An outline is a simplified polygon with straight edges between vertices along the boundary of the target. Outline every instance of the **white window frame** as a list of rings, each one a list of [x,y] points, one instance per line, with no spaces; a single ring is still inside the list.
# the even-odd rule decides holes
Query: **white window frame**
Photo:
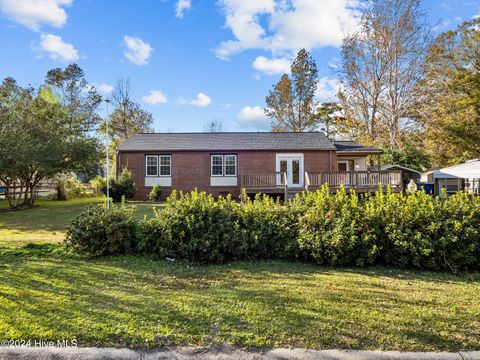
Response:
[[[219,177],[224,176],[224,156],[221,154],[212,154],[211,157],[211,176],[214,177]],[[214,174],[213,171],[214,165],[213,161],[214,157],[220,157],[222,160],[222,173],[220,174]],[[214,166],[218,166],[220,165],[216,165]]]
[[[146,177],[171,177],[172,175],[172,156],[170,155],[146,155],[145,158],[145,173]],[[160,173],[161,166],[160,162],[162,157],[168,157],[170,160],[170,166],[169,164],[170,171],[170,175],[161,175]],[[156,175],[149,175],[148,172],[148,158],[156,158],[157,165],[156,166]]]
[[[146,155],[145,158],[145,176],[148,177],[158,177],[159,173],[159,159],[157,155]],[[149,175],[148,172],[148,166],[149,168],[148,159],[151,158],[156,158],[156,174],[154,175]],[[150,166],[152,166],[151,164]]]
[[[158,177],[171,177],[172,175],[172,156],[170,155],[158,155]],[[169,158],[169,175],[161,175],[161,171],[160,170],[162,166],[167,166],[161,164],[161,158],[164,157]]]
[[[212,154],[211,157],[211,176],[214,177],[237,177],[238,159],[237,155],[235,154]],[[235,161],[235,172],[234,174],[226,175],[226,157],[229,156],[234,157]],[[222,160],[222,173],[220,174],[213,174],[213,166],[214,168],[213,159],[215,157],[220,157]],[[220,165],[215,165],[218,166]]]
[[[225,177],[236,177],[237,175],[237,155],[233,154],[226,154],[224,155],[223,164],[223,173]],[[230,156],[234,158],[235,159],[234,168],[234,174],[231,174],[227,175],[226,172],[226,166],[227,168],[226,161],[226,157],[229,156]]]

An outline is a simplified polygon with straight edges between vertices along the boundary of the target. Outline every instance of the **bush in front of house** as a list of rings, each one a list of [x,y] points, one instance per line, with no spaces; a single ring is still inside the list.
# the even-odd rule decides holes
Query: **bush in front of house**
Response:
[[[242,241],[240,228],[238,220],[239,204],[230,197],[219,197],[216,201],[213,196],[202,192],[195,191],[184,194],[173,191],[167,200],[164,208],[157,212],[153,219],[145,220],[141,223],[139,249],[142,253],[179,258],[200,262],[220,263],[232,260],[243,258],[245,253],[245,245]]]
[[[299,209],[298,202],[288,202],[282,205],[278,199],[258,194],[253,201],[245,193],[238,214],[239,227],[241,230],[242,240],[246,252],[245,256],[250,259],[256,259],[273,258],[284,259],[295,258],[299,256],[297,240],[298,234],[298,221]]]
[[[466,193],[459,193],[447,198],[430,197],[421,190],[409,195],[389,192],[360,196],[342,189],[332,194],[325,185],[316,192],[300,195],[284,204],[271,198],[258,195],[253,201],[243,195],[240,204],[229,197],[221,197],[217,200],[203,192],[194,191],[186,194],[173,192],[162,209],[156,211],[153,218],[144,220],[137,226],[138,251],[143,254],[184,259],[204,263],[220,263],[239,259],[254,260],[269,258],[280,259],[300,259],[323,265],[344,266],[365,266],[374,265],[447,271],[480,270],[480,197],[471,198]],[[100,211],[84,214],[85,220],[78,218],[69,227],[69,239],[79,239],[70,242],[77,245],[78,249],[95,254],[122,253],[127,250],[108,251],[101,247],[102,241],[111,225],[115,230],[114,219],[104,220],[107,215]]]
[[[113,179],[109,180],[109,196],[112,198],[113,202],[120,202],[123,196],[126,200],[133,198],[136,191],[133,173],[125,167],[120,174],[117,179]],[[103,189],[103,193],[106,194],[106,185]]]
[[[158,185],[154,185],[148,196],[151,201],[159,202],[161,198],[163,192],[162,188]]]
[[[325,265],[337,265],[341,266],[348,265],[360,266],[369,265],[375,262],[375,241],[366,230],[363,211],[365,206],[353,192],[347,193],[343,187],[335,193],[331,193],[327,187],[323,187],[319,190],[304,197],[305,204],[303,213],[299,218],[299,231],[298,242],[300,251],[304,257],[318,264]]]
[[[130,253],[136,251],[136,230],[137,224],[133,217],[133,209],[123,206],[116,206],[112,205],[109,211],[100,206],[92,206],[74,218],[68,226],[65,242],[66,247],[76,252],[89,254],[94,256],[109,255],[118,255]]]
[[[425,194],[422,190],[410,195],[385,193],[379,192],[367,198],[364,205],[363,218],[365,225],[365,231],[369,233],[375,244],[376,256],[376,263],[388,266],[451,271],[480,269],[480,264],[477,259],[480,255],[480,197],[471,198],[466,194],[461,192],[447,198],[433,197]]]
[[[252,260],[268,258],[289,259],[302,259],[323,265],[344,266],[360,266],[379,265],[395,267],[448,271],[479,270],[480,264],[480,197],[471,198],[463,192],[447,198],[434,198],[421,191],[409,195],[389,192],[360,196],[342,189],[332,194],[326,186],[317,191],[299,196],[293,201],[283,204],[269,197],[257,196],[253,201],[244,196],[242,203],[236,203],[229,199],[220,198],[218,202],[204,193],[174,194],[155,218],[141,223],[141,252],[187,259],[202,262],[221,262],[237,259],[247,259]]]

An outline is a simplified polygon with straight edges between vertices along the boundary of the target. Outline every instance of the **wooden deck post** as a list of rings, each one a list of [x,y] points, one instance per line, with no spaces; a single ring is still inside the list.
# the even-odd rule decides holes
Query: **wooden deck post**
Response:
[[[356,179],[355,177],[356,192],[358,195],[359,185],[359,175],[358,171],[355,171]]]

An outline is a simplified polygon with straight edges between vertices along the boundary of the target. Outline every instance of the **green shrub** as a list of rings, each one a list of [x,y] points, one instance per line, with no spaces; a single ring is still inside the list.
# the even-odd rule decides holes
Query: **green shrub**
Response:
[[[319,264],[328,265],[355,265],[360,266],[374,263],[375,245],[371,237],[364,233],[363,209],[358,197],[352,192],[348,194],[342,186],[336,193],[329,192],[328,186],[324,186],[318,191],[307,195],[305,201],[307,206],[305,212],[299,219],[300,232],[298,239],[299,246],[304,256]]]
[[[284,206],[276,199],[258,194],[253,201],[245,195],[242,197],[244,200],[241,207],[240,216],[240,227],[242,231],[242,238],[247,252],[246,256],[251,259],[274,258],[279,258],[283,259],[299,257],[297,242],[298,233],[297,218],[299,213],[297,203],[293,202],[287,202]]]
[[[152,189],[149,194],[149,199],[152,201],[156,201],[156,202],[160,201],[162,194],[163,191],[161,187],[157,185],[153,185]]]
[[[87,187],[79,180],[78,180],[73,177],[66,179],[62,179],[58,180],[56,184],[57,192],[56,199],[61,201],[65,200],[69,200],[89,197],[93,196],[92,191]]]
[[[95,196],[99,196],[103,191],[103,190],[106,186],[106,179],[100,176],[97,176],[95,177],[89,181],[89,186]]]
[[[435,259],[428,268],[435,270],[461,271],[468,270],[479,269],[480,249],[480,198],[475,196],[472,200],[465,192],[460,192],[445,199],[437,198],[435,204],[436,222],[431,225],[434,240],[430,247],[432,251],[432,257]]]
[[[139,249],[143,253],[182,258],[199,262],[224,262],[244,257],[246,249],[242,241],[238,219],[239,205],[229,196],[225,198],[220,195],[216,202],[212,195],[208,195],[204,192],[195,191],[185,194],[180,193],[179,197],[175,190],[167,200],[164,208],[158,212],[156,217],[151,220],[144,220],[141,225]]]
[[[117,179],[111,179],[109,182],[109,194],[114,202],[120,202],[124,196],[126,200],[134,197],[136,191],[133,173],[125,167],[120,174]],[[103,191],[106,195],[106,185]]]
[[[447,198],[431,197],[420,190],[410,195],[385,193],[379,192],[366,201],[364,213],[368,231],[375,234],[375,240],[378,247],[378,263],[390,266],[454,271],[479,268],[478,260],[480,241],[480,204],[478,198],[471,199],[463,192]]]
[[[243,202],[237,203],[230,197],[220,197],[215,201],[213,196],[197,191],[185,194],[173,192],[167,200],[164,208],[155,212],[154,218],[142,221],[138,227],[138,252],[165,257],[171,257],[209,263],[219,263],[239,259],[256,260],[266,258],[290,259],[297,258],[324,265],[347,266],[381,265],[385,266],[448,271],[480,270],[480,197],[470,198],[465,192],[446,198],[432,197],[421,191],[406,195],[401,193],[379,192],[373,195],[358,196],[353,192],[347,193],[343,187],[333,194],[325,185],[318,191],[296,196],[295,200],[282,203],[265,196],[257,195],[253,201],[242,195]],[[116,209],[109,213],[95,207],[74,220],[68,230],[67,244],[78,251],[100,254],[124,253],[132,249],[135,237],[135,222],[124,208]]]
[[[122,205],[118,207],[112,205],[109,211],[102,207],[98,206],[90,207],[72,220],[67,229],[67,235],[65,241],[66,246],[76,252],[81,253],[87,253],[94,256],[107,255],[116,255],[130,253],[135,249],[136,226],[136,222],[133,217],[133,210]]]

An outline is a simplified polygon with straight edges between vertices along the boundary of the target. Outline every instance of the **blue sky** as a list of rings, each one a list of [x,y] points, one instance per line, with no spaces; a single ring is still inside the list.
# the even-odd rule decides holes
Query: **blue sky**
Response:
[[[263,115],[262,110],[267,92],[287,68],[289,62],[299,48],[304,47],[311,51],[319,69],[320,80],[318,96],[324,100],[333,98],[337,84],[332,66],[339,60],[339,46],[343,36],[354,29],[358,18],[356,11],[357,0],[135,0],[0,0],[0,35],[2,46],[0,61],[0,78],[12,76],[22,85],[40,86],[48,69],[76,62],[84,69],[88,81],[96,84],[106,97],[119,77],[130,78],[134,99],[154,115],[154,130],[159,131],[200,131],[208,120],[222,120],[225,131],[262,130],[269,129],[269,122]],[[480,14],[480,0],[427,0],[422,4],[436,33],[454,28],[461,22]]]

